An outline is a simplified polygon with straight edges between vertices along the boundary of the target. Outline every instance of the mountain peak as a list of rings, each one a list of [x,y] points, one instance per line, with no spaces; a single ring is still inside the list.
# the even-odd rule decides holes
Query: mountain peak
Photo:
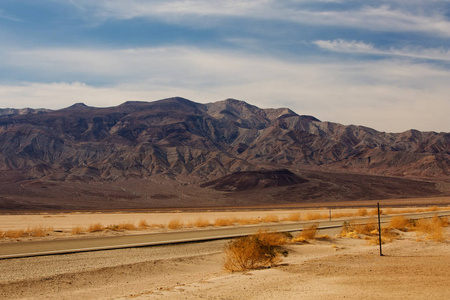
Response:
[[[85,104],[81,102],[77,103],[76,103],[71,106],[66,108],[67,109],[80,109],[91,108]]]

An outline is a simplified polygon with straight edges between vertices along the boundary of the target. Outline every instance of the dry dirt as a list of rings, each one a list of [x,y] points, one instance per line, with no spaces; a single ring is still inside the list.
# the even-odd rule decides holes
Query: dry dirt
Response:
[[[446,228],[447,241],[442,243],[427,241],[417,242],[415,232],[405,233],[402,239],[382,246],[385,256],[379,257],[379,246],[368,246],[365,240],[334,238],[328,241],[315,241],[309,244],[287,246],[290,254],[276,267],[240,273],[227,273],[222,267],[224,247],[228,241],[223,241],[107,251],[55,256],[0,260],[0,299],[406,299],[450,299],[450,289],[448,285],[450,265],[450,228]]]

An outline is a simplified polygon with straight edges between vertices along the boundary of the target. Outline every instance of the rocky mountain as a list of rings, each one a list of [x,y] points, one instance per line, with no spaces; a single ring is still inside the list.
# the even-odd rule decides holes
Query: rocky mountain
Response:
[[[264,109],[233,99],[203,105],[178,97],[152,102],[126,102],[116,107],[96,108],[79,103],[62,110],[0,109],[0,209],[81,209],[217,206],[351,200],[408,197],[439,196],[450,193],[450,134],[412,130],[401,133],[384,133],[366,127],[323,122],[311,116],[299,115],[287,108]],[[233,197],[226,196],[229,192],[236,193]]]
[[[79,103],[65,109],[50,111],[42,110],[38,112],[32,110],[0,115],[0,171],[17,171],[29,178],[44,178],[63,181],[86,180],[102,181],[133,177],[146,178],[157,174],[188,182],[202,182],[235,172],[277,168],[326,170],[400,176],[443,177],[450,175],[450,133],[422,132],[412,130],[401,133],[387,133],[361,126],[349,126],[321,121],[313,117],[300,115],[287,108],[271,109],[262,109],[244,102],[232,99],[206,104],[200,104],[181,98],[171,98],[153,102],[126,102],[116,107],[96,108]]]

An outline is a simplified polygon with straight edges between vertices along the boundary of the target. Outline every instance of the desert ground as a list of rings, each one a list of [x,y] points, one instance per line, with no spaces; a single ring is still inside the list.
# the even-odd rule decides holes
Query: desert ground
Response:
[[[442,243],[430,240],[413,232],[402,232],[399,238],[383,245],[383,257],[379,256],[379,246],[370,244],[363,239],[337,237],[338,229],[318,234],[328,234],[330,238],[312,240],[307,243],[284,245],[289,255],[274,267],[231,273],[223,269],[224,249],[230,240],[104,251],[63,255],[0,260],[0,299],[7,299],[381,299],[450,299],[450,289],[448,285],[450,265],[450,227],[446,227],[444,233],[446,239]],[[174,217],[187,223],[201,217],[210,221],[231,216],[238,218],[263,218],[268,215],[276,215],[282,218],[291,215],[293,210],[260,210],[256,211],[230,211],[150,213],[83,213],[7,215],[0,215],[0,230],[31,226],[48,226],[57,231],[67,232],[65,236],[52,235],[44,238],[76,238],[69,234],[72,226],[87,226],[95,221],[106,225],[132,221],[136,223],[144,219],[150,224],[168,224]],[[129,234],[143,231],[111,232],[104,231],[96,234]],[[37,238],[2,239],[2,242],[19,242]],[[303,215],[309,212],[328,213],[324,208],[311,211],[296,211]],[[147,228],[151,231],[171,230],[166,227]],[[346,209],[347,213],[357,209]]]

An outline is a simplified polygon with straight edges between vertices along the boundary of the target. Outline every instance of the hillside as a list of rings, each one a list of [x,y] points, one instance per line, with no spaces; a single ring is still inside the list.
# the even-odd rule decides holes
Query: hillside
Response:
[[[109,193],[98,187],[109,183],[137,180],[144,184],[149,181],[164,181],[167,187],[177,183],[196,186],[238,172],[287,169],[303,178],[301,172],[310,170],[339,173],[428,178],[435,180],[448,180],[450,171],[450,133],[422,132],[411,130],[401,133],[384,133],[367,127],[323,122],[311,116],[299,115],[288,108],[262,109],[239,100],[229,99],[213,103],[201,104],[177,97],[153,102],[126,102],[116,107],[96,108],[80,103],[61,110],[9,109],[0,109],[0,169],[2,176],[13,182],[1,188],[3,197],[32,197],[23,182],[44,186],[39,190],[78,184],[96,187],[97,192],[106,197]],[[246,177],[248,187],[264,188],[263,179]],[[119,199],[130,199],[139,197],[122,191],[111,193]],[[280,186],[283,179],[277,178],[268,185],[275,187]]]

